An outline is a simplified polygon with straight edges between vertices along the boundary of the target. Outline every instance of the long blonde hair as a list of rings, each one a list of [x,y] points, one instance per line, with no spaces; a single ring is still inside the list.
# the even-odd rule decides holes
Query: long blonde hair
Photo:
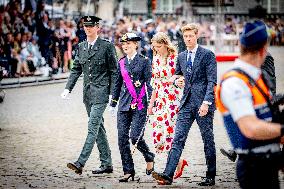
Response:
[[[165,44],[167,48],[168,52],[168,56],[172,55],[176,55],[177,54],[177,50],[175,46],[174,46],[170,40],[170,39],[166,33],[162,32],[159,32],[155,34],[151,40],[152,44],[154,42],[161,44]],[[152,46],[153,54],[154,55],[158,54],[157,53],[157,51]]]

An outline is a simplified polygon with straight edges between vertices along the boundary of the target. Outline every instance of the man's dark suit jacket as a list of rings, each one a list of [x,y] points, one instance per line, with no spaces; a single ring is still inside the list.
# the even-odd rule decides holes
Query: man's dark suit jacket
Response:
[[[183,75],[185,78],[185,86],[183,96],[181,100],[180,110],[186,101],[194,108],[199,108],[203,102],[203,101],[207,101],[213,103],[209,107],[209,111],[213,112],[217,108],[215,107],[214,92],[214,88],[216,84],[217,80],[217,66],[215,56],[213,52],[200,46],[198,46],[194,60],[191,72],[188,72],[187,54],[187,50],[182,52],[178,55],[175,75]]]

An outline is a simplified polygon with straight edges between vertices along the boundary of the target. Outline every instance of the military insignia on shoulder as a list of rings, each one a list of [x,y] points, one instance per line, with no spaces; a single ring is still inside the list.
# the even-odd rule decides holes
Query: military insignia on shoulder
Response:
[[[123,57],[119,59],[119,61],[125,58],[126,56],[127,55],[123,56]]]
[[[111,43],[111,41],[109,39],[103,38],[103,40],[108,42]]]
[[[78,46],[82,46],[85,41],[86,43],[86,40],[82,41],[78,44]]]
[[[139,56],[145,58],[147,61],[148,57],[141,54],[139,54]]]

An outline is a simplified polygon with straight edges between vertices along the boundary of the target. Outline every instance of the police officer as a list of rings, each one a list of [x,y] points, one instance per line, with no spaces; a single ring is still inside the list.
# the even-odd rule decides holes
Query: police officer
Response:
[[[117,72],[117,60],[114,45],[108,41],[105,40],[98,37],[99,26],[99,22],[101,19],[95,16],[83,16],[84,24],[84,30],[87,36],[87,40],[80,43],[78,47],[72,70],[64,91],[61,95],[63,99],[68,97],[67,96],[72,90],[75,85],[78,78],[83,73],[84,77],[83,100],[89,117],[88,128],[88,134],[83,148],[77,161],[73,163],[68,163],[67,167],[73,170],[78,174],[82,174],[82,170],[92,151],[94,143],[96,142],[100,154],[101,168],[92,172],[95,174],[108,173],[113,173],[111,154],[103,121],[103,114],[106,108],[109,99],[109,95],[113,87]]]
[[[274,59],[269,52],[268,52],[264,62],[261,66],[261,70],[264,78],[272,94],[272,96],[275,96],[276,94],[276,79],[275,72]],[[225,150],[224,148],[220,148],[220,152],[229,159],[234,162],[237,158],[237,153],[232,149]]]
[[[147,97],[150,98],[152,91],[150,83],[151,77],[151,62],[145,57],[143,55],[137,54],[138,42],[142,39],[133,33],[127,33],[121,37],[120,42],[122,42],[122,49],[127,56],[125,56],[119,60],[118,67],[118,75],[113,92],[111,103],[110,106],[115,107],[119,99],[119,103],[117,117],[118,139],[119,148],[123,166],[124,177],[119,180],[119,182],[127,182],[130,178],[134,181],[135,170],[130,148],[129,138],[133,144],[137,144],[137,148],[143,155],[147,165],[145,174],[150,175],[154,168],[154,154],[150,151],[148,146],[143,138],[143,128],[146,120],[147,108]]]
[[[240,57],[236,61],[233,69],[224,74],[218,87],[216,93],[217,105],[223,116],[225,126],[231,142],[239,157],[237,165],[237,176],[241,188],[279,188],[278,171],[284,163],[284,159],[283,154],[280,149],[280,139],[284,134],[284,125],[271,122],[272,118],[272,114],[267,102],[262,92],[266,95],[272,97],[268,87],[262,78],[261,67],[267,54],[267,48],[268,48],[266,27],[264,23],[260,21],[248,22],[244,27],[243,33],[240,38],[241,47],[240,48]]]

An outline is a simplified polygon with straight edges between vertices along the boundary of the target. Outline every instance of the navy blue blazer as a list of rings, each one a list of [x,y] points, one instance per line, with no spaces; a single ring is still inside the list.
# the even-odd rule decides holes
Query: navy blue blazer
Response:
[[[214,97],[214,88],[216,84],[217,80],[217,65],[214,53],[211,51],[200,46],[198,46],[192,68],[191,72],[188,71],[187,54],[187,50],[182,52],[178,55],[176,68],[175,75],[183,75],[185,78],[185,86],[182,98],[180,104],[180,110],[185,103],[190,103],[190,106],[194,108],[199,108],[204,100],[213,103],[209,107],[209,111],[213,111],[216,109]]]
[[[135,87],[137,96],[138,96],[141,90],[144,83],[146,83],[146,93],[142,101],[145,109],[146,107],[147,109],[147,98],[150,99],[151,97],[152,92],[152,88],[150,84],[152,74],[151,69],[152,69],[150,60],[146,57],[140,54],[136,54],[136,55],[129,65],[129,63],[127,58],[125,56],[125,67],[127,71],[133,82],[139,81],[141,84],[139,87]],[[123,78],[121,74],[120,65],[118,62],[117,77],[114,87],[112,95],[112,99],[110,105],[114,108],[117,104],[118,99],[119,101],[119,105],[118,110],[121,111],[129,111],[131,103],[133,99],[128,90],[123,79]],[[137,105],[136,108],[137,110]]]

